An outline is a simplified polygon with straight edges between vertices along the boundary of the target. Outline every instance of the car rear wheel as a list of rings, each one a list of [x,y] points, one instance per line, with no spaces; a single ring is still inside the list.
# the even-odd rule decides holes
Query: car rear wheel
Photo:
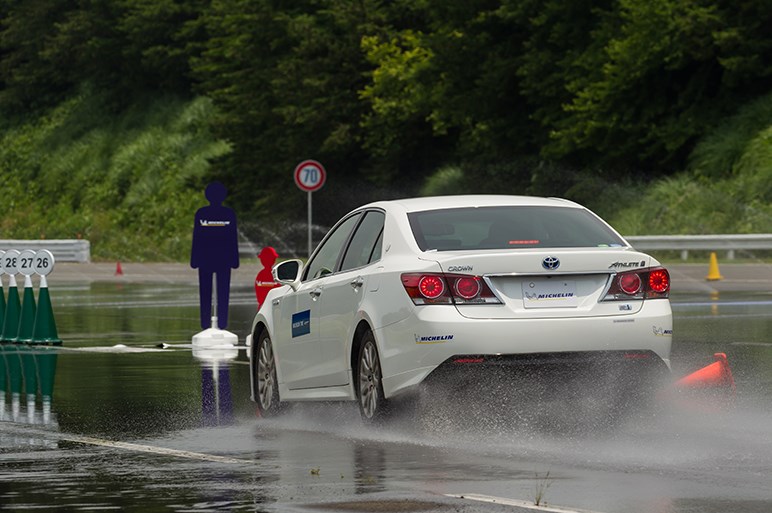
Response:
[[[357,363],[357,372],[356,387],[357,399],[361,415],[365,422],[374,423],[384,418],[388,409],[388,403],[384,396],[382,382],[382,372],[375,340],[371,331],[367,331],[364,335],[360,345]]]
[[[255,353],[256,359],[254,366],[255,399],[261,415],[267,417],[275,415],[281,410],[281,405],[279,400],[275,358],[269,333],[265,329],[259,337]]]

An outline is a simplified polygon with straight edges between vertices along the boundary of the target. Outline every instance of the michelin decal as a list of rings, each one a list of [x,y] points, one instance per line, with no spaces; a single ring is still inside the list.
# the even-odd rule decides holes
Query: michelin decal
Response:
[[[421,336],[417,334],[414,334],[416,344],[431,344],[442,343],[447,342],[453,340],[454,335],[439,335]]]

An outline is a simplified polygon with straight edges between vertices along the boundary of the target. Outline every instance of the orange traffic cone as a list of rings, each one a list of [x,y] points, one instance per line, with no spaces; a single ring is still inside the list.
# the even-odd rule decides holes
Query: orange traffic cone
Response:
[[[675,385],[680,388],[691,389],[722,388],[730,390],[732,395],[735,393],[735,383],[728,362],[727,357],[725,353],[714,353],[715,362],[678,380]]]
[[[123,274],[122,267],[120,261],[118,261],[116,267],[115,275],[118,276],[124,275]]]

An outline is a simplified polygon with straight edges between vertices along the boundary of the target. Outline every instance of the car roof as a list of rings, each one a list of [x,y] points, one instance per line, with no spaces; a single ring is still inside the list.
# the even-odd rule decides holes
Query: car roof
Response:
[[[380,207],[385,209],[396,208],[409,212],[454,208],[500,206],[545,206],[564,207],[585,208],[580,205],[568,200],[557,198],[549,198],[530,196],[498,195],[452,195],[450,196],[442,196],[410,198],[376,202],[366,205],[360,208]]]

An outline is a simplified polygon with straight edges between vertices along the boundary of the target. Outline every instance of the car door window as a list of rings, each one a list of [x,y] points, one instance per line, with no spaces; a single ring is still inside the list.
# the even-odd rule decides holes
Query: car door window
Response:
[[[304,273],[303,280],[311,280],[319,278],[335,272],[338,259],[344,246],[349,238],[350,233],[356,225],[362,214],[358,213],[346,219],[331,232],[324,241],[314,257],[309,263]]]
[[[373,262],[380,260],[382,252],[383,237],[384,229],[382,228],[371,253],[368,263]]]
[[[371,262],[380,258],[380,251],[378,241],[380,240],[383,229],[385,216],[383,212],[377,211],[369,211],[357,228],[346,251],[342,264],[341,269],[343,271],[364,266]],[[377,256],[375,253],[376,246],[378,246]]]

